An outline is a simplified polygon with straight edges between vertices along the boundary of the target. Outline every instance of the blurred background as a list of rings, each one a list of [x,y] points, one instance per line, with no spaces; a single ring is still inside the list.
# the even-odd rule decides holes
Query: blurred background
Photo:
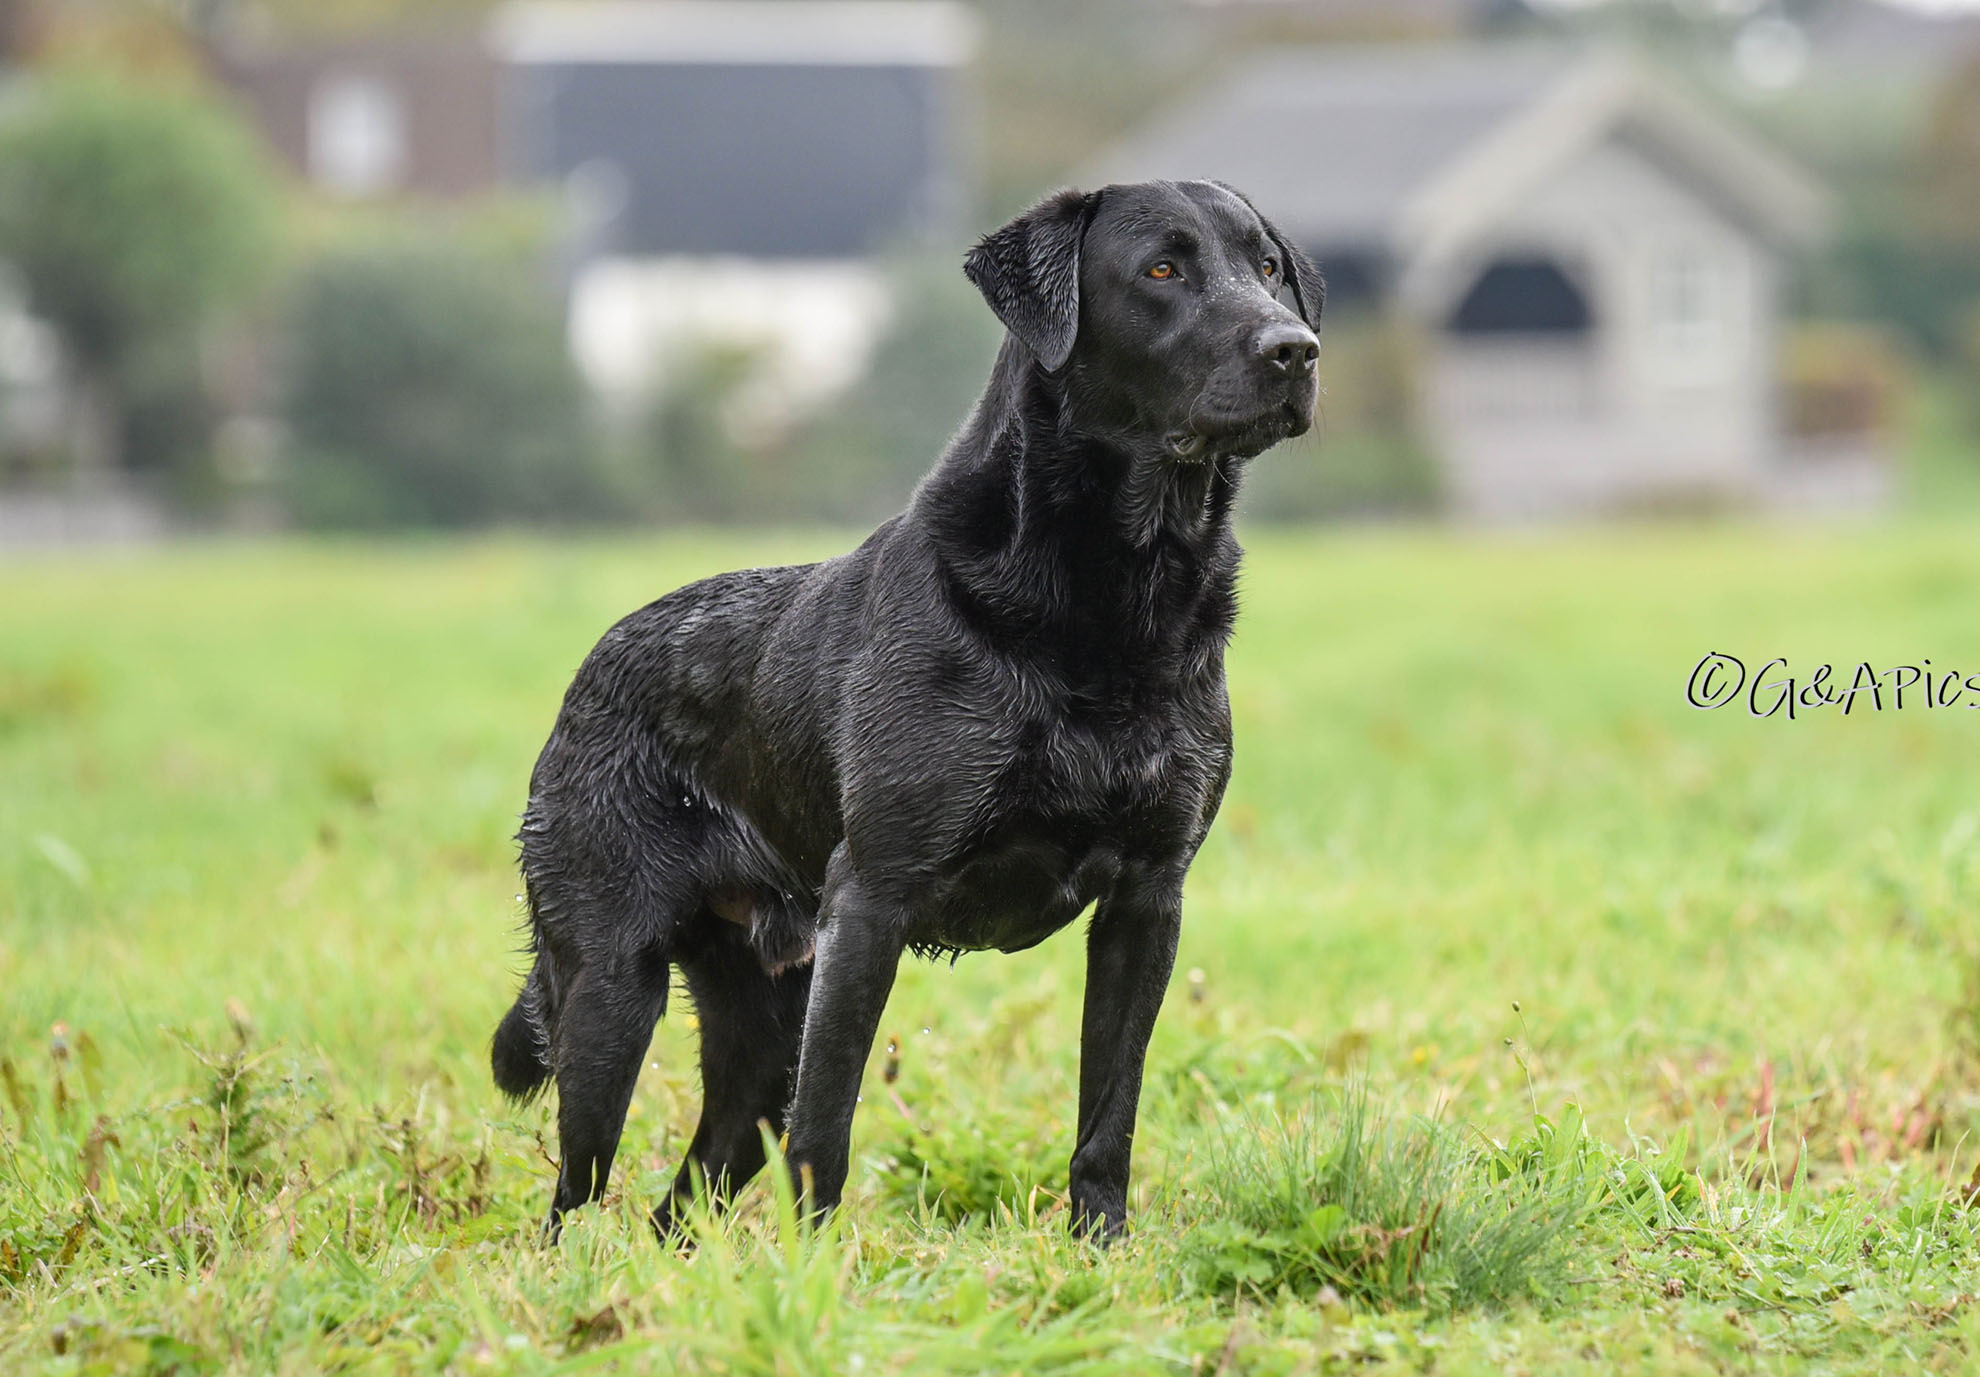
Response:
[[[1155,176],[1221,176],[1244,189],[1329,275],[1323,425],[1293,453],[1258,464],[1246,511],[1253,522],[1384,516],[1521,522],[1618,513],[1884,509],[1980,500],[1980,10],[1892,0],[607,0],[0,0],[0,547],[274,529],[865,522],[895,510],[979,390],[1000,331],[958,271],[968,241],[1053,186]]]

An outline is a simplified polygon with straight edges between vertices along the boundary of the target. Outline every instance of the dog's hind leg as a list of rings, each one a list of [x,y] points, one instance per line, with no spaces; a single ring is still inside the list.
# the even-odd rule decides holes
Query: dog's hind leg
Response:
[[[656,953],[640,957],[599,957],[583,965],[565,990],[555,1032],[554,1064],[558,1091],[561,1163],[549,1224],[553,1235],[564,1211],[598,1200],[604,1194],[632,1094],[656,1024],[665,1007],[669,976],[666,960]]]
[[[809,964],[770,975],[741,933],[724,923],[710,923],[709,939],[677,958],[698,1011],[704,1101],[700,1121],[668,1198],[653,1213],[653,1224],[664,1240],[677,1233],[681,1211],[703,1182],[712,1203],[719,1207],[764,1166],[763,1123],[774,1137],[782,1133],[795,1075],[810,984]]]

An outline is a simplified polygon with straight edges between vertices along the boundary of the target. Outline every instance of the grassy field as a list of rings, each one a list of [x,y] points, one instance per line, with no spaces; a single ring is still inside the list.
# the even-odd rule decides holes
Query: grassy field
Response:
[[[1980,1359],[1980,1213],[1968,1212],[1980,1134],[1980,712],[1868,701],[1768,718],[1686,706],[1686,676],[1708,650],[1850,677],[1858,661],[1980,674],[1980,525],[1950,520],[1868,528],[1621,528],[1539,536],[1256,533],[1230,671],[1240,753],[1224,813],[1191,878],[1182,960],[1149,1060],[1131,1238],[1104,1254],[1067,1237],[1061,1200],[1074,1101],[1081,944],[1070,931],[1030,953],[904,967],[865,1086],[846,1212],[822,1237],[801,1236],[763,1185],[689,1257],[659,1248],[644,1226],[694,1125],[693,1020],[682,999],[654,1043],[607,1208],[574,1216],[554,1250],[535,1241],[552,1178],[551,1108],[509,1109],[489,1086],[484,1049],[519,969],[512,835],[530,764],[578,658],[616,615],[696,574],[839,549],[841,536],[193,548],[0,568],[0,1371],[640,1370],[746,1374],[1432,1371],[1970,1370]]]

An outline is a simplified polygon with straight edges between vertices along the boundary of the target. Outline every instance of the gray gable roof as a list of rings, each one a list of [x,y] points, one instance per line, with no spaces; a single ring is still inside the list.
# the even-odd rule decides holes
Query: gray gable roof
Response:
[[[1631,59],[1552,45],[1498,44],[1338,47],[1270,55],[1240,69],[1220,88],[1134,134],[1093,166],[1090,181],[1203,178],[1227,181],[1255,197],[1290,236],[1311,247],[1382,246],[1409,252],[1470,233],[1557,162],[1618,128],[1658,146],[1663,164],[1758,234],[1788,240],[1810,232],[1822,219],[1822,195],[1815,185],[1737,126],[1704,111]]]
[[[1570,55],[1557,50],[1354,46],[1266,57],[1237,72],[1224,86],[1143,128],[1101,160],[1092,181],[1207,178],[1229,182],[1268,206],[1285,231],[1308,243],[1386,243],[1410,197],[1496,125],[1528,104],[1569,67]]]

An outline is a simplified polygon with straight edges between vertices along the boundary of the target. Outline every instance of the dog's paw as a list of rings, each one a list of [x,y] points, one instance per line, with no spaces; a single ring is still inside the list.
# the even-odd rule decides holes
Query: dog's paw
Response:
[[[1126,1211],[1124,1202],[1090,1202],[1075,1195],[1073,1214],[1073,1230],[1079,1238],[1103,1248],[1110,1247],[1124,1236],[1126,1228]]]
[[[649,1223],[662,1247],[671,1249],[684,1256],[694,1252],[697,1245],[693,1230],[687,1222],[685,1202],[669,1199],[654,1209],[649,1215]]]

